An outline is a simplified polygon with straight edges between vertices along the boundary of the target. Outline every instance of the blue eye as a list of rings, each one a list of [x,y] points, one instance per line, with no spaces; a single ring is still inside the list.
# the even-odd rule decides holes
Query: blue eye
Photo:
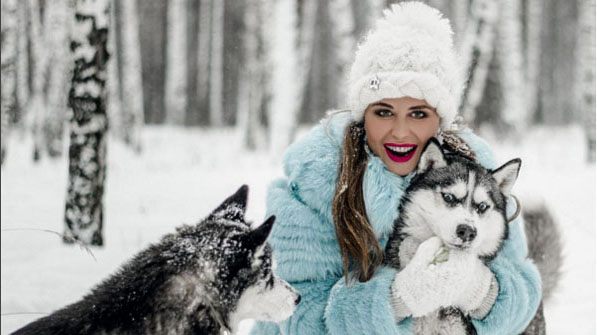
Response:
[[[482,202],[477,205],[477,212],[481,214],[485,212],[489,207],[489,205],[484,202]]]
[[[393,115],[392,111],[391,111],[387,109],[379,109],[375,111],[375,114],[381,117],[388,117]]]
[[[418,119],[422,119],[427,117],[428,116],[426,112],[422,111],[414,111],[410,114],[413,118]]]
[[[443,198],[445,202],[449,203],[453,203],[456,199],[454,195],[449,193],[441,193]]]

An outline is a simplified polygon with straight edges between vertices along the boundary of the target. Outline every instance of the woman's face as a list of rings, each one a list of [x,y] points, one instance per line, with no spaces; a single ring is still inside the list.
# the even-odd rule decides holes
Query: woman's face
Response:
[[[408,97],[385,99],[368,105],[364,115],[364,122],[368,145],[375,154],[380,157],[388,169],[396,174],[403,176],[413,171],[418,163],[422,150],[429,139],[436,134],[439,127],[440,119],[434,108],[430,107],[425,101]]]

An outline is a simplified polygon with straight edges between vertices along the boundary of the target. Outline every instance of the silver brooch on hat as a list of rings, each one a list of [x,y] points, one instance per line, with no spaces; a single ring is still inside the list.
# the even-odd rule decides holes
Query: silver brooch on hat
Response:
[[[370,80],[369,84],[369,88],[373,90],[378,90],[379,88],[380,81],[377,75],[376,75]]]

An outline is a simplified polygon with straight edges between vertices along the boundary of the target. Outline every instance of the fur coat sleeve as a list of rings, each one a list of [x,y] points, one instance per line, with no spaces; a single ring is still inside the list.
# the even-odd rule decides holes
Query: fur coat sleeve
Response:
[[[338,116],[326,127],[318,126],[288,149],[284,161],[285,178],[274,181],[269,187],[267,203],[267,216],[275,214],[277,218],[270,239],[277,265],[276,273],[291,284],[301,293],[302,299],[295,312],[289,319],[278,324],[258,322],[252,330],[253,334],[410,334],[410,318],[396,324],[389,302],[391,286],[396,270],[384,267],[379,268],[373,278],[365,283],[345,283],[342,262],[331,215],[331,202],[335,188],[340,150],[344,129],[349,119]],[[503,252],[496,258],[491,267],[500,283],[500,292],[492,310],[484,319],[474,321],[480,334],[509,333],[521,330],[532,317],[538,304],[540,288],[537,271],[533,265],[525,260],[526,246],[521,230],[514,228],[520,224],[515,222],[511,224],[511,233]],[[383,249],[392,228],[393,221],[398,215],[398,204],[409,179],[396,176],[384,168],[380,159],[374,158],[369,162],[363,185],[367,211],[373,229]],[[486,160],[495,167],[491,154],[479,139],[471,134],[468,140],[481,159]]]

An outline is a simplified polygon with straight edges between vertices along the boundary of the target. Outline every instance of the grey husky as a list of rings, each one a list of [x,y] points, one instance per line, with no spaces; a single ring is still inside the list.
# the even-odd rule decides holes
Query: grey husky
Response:
[[[514,159],[494,170],[486,169],[472,159],[461,154],[444,152],[438,141],[432,138],[422,153],[415,176],[406,190],[400,206],[400,214],[394,225],[394,230],[387,244],[384,257],[385,263],[399,269],[409,263],[421,243],[432,237],[439,237],[444,246],[444,251],[438,254],[437,259],[450,253],[466,253],[478,261],[486,264],[497,255],[508,235],[508,221],[506,213],[506,201],[512,187],[517,178],[521,163],[521,159]],[[477,334],[470,319],[471,311],[462,311],[454,307],[447,307],[425,316],[414,319],[413,330],[415,334]],[[545,334],[545,324],[541,306],[536,316],[524,333],[530,334]],[[536,225],[550,220],[551,225],[543,228],[553,230],[555,226],[547,211],[543,212],[534,211],[527,224]],[[531,256],[539,244],[532,236],[529,240]],[[550,278],[557,277],[559,268],[549,273]],[[556,263],[561,261],[559,251],[555,251]],[[559,240],[556,239],[555,249],[559,250]],[[542,229],[532,228],[538,232]]]
[[[218,334],[235,332],[240,321],[247,318],[278,322],[290,317],[300,300],[300,295],[286,282],[274,275],[273,268],[272,249],[266,242],[276,217],[271,217],[254,230],[244,219],[248,187],[243,185],[238,191],[227,199],[206,218],[196,225],[184,225],[138,254],[113,275],[97,286],[81,300],[33,322],[18,330],[13,334],[206,334]]]

